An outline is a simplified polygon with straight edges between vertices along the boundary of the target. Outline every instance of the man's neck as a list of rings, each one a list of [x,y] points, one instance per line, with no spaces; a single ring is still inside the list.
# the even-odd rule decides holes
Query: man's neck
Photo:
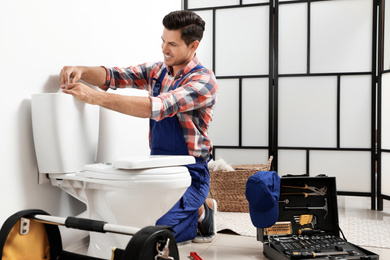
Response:
[[[172,70],[172,74],[175,78],[177,74],[177,73],[188,65],[194,58],[196,54],[194,52],[194,54],[190,56],[192,57],[186,60],[186,61],[179,65],[170,67]]]

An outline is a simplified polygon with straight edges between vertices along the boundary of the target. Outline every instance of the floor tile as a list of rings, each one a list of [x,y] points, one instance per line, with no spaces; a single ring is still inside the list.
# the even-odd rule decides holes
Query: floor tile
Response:
[[[203,260],[226,259],[238,259],[242,260],[251,259],[257,259],[259,260],[268,259],[263,256],[263,250],[262,243],[258,241],[253,237],[245,237],[237,235],[225,234],[217,234],[216,239],[212,243],[206,244],[200,244],[192,243],[179,245],[180,259],[189,259],[190,252],[196,252]]]

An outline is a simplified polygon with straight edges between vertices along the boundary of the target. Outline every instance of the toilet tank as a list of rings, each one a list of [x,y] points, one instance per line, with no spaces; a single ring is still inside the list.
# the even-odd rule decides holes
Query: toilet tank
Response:
[[[59,93],[32,94],[31,105],[34,143],[38,166],[39,173],[67,173],[80,171],[84,165],[94,163],[95,161],[99,127],[99,107],[87,104],[78,100],[71,95]]]

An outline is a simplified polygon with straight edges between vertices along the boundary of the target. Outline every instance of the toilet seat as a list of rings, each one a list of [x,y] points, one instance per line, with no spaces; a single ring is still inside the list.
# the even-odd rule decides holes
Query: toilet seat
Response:
[[[160,156],[153,155],[149,156],[144,156],[121,159],[114,161],[111,165],[102,163],[85,165],[82,172],[76,174],[87,178],[107,180],[124,180],[128,181],[137,180],[137,181],[150,180],[156,181],[163,180],[173,180],[188,177],[188,169],[184,165],[195,163],[195,158],[191,156]]]
[[[193,156],[185,155],[179,155],[175,156],[171,155],[150,155],[148,156],[138,156],[134,157],[115,160],[112,164],[113,167],[121,169],[136,169],[157,168],[171,166],[180,166],[184,165],[193,164],[197,162]]]
[[[84,167],[82,172],[77,173],[78,176],[82,176],[88,178],[106,180],[120,180],[133,181],[131,180],[143,181],[154,180],[152,181],[166,180],[170,180],[184,178],[188,177],[188,169],[183,166],[163,167],[159,168],[139,169],[121,169],[115,168],[111,165],[103,164],[92,164],[84,166]]]

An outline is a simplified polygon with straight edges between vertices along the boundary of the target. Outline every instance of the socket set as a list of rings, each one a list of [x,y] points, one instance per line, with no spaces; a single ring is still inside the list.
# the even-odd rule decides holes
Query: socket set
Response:
[[[315,235],[311,236],[305,235],[294,235],[287,237],[280,237],[276,235],[269,238],[269,241],[274,245],[276,250],[281,253],[285,255],[291,259],[306,259],[322,257],[333,257],[333,259],[337,259],[337,257],[344,257],[349,256],[358,257],[359,260],[361,256],[365,256],[366,254],[357,248],[348,243],[344,240],[339,237],[328,235]]]
[[[379,256],[363,248],[348,242],[339,227],[338,216],[336,181],[335,177],[328,177],[324,175],[320,175],[315,177],[297,176],[282,177],[281,181],[279,205],[279,213],[277,222],[271,227],[257,230],[257,239],[263,243],[263,253],[268,259],[275,260],[306,259],[336,260],[357,259],[357,260],[368,259],[377,260]]]

